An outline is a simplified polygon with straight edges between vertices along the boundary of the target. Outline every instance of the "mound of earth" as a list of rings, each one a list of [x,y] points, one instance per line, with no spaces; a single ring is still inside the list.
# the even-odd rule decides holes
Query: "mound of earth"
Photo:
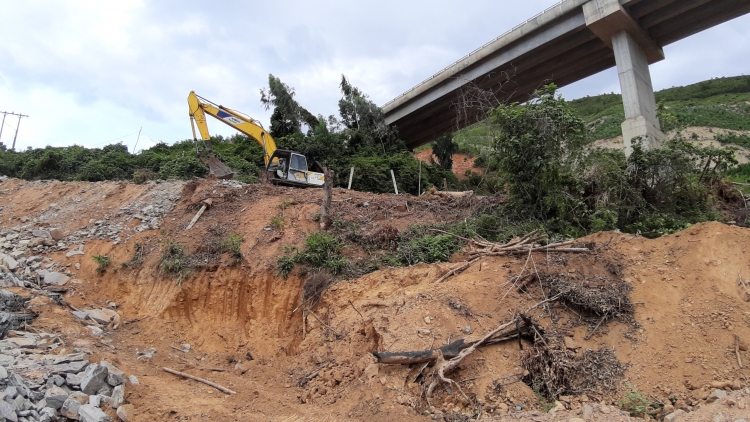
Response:
[[[333,285],[312,310],[299,307],[308,275],[295,270],[286,278],[277,275],[276,260],[317,231],[322,191],[205,180],[135,184],[124,183],[30,182],[7,180],[0,183],[0,250],[6,258],[2,282],[13,292],[24,297],[48,296],[27,302],[37,318],[27,326],[28,332],[53,333],[61,341],[49,354],[87,353],[88,362],[108,361],[140,382],[124,388],[133,421],[190,420],[470,420],[632,420],[617,404],[628,394],[646,398],[653,419],[686,411],[685,420],[734,420],[750,413],[750,352],[750,262],[748,229],[716,223],[699,224],[680,233],[654,240],[620,233],[600,233],[575,241],[586,253],[542,253],[485,257],[439,284],[436,280],[468,259],[470,250],[453,256],[454,262],[387,268]],[[353,223],[363,235],[374,235],[386,227],[398,233],[419,224],[461,221],[491,199],[382,195],[335,189],[333,218],[339,228]],[[435,366],[380,364],[372,353],[430,350],[461,339],[474,340],[521,315],[530,320],[540,333],[476,349],[448,375],[457,385],[439,384],[428,398],[426,392],[434,378]],[[115,310],[122,323],[103,324],[74,313],[94,309]],[[183,249],[185,271],[171,272],[161,264],[165,252]],[[242,236],[241,260],[216,245],[230,233]],[[237,392],[228,395],[210,386],[164,372],[165,367],[203,378]],[[349,241],[343,252],[350,260],[368,256],[368,249]],[[213,203],[190,230],[184,230],[208,197]],[[561,394],[556,403],[539,394],[556,387]]]

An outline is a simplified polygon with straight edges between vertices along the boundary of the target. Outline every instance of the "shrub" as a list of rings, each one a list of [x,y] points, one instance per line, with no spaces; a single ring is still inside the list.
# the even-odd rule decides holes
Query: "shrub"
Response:
[[[241,251],[241,244],[244,240],[242,236],[238,234],[232,234],[222,240],[220,245],[223,250],[228,251],[231,255],[237,259],[241,259],[243,255]]]
[[[92,257],[93,259],[97,264],[96,273],[100,274],[106,271],[106,268],[110,266],[111,262],[111,260],[108,256],[97,255]]]
[[[277,258],[277,270],[276,275],[281,276],[285,278],[290,274],[293,269],[295,265],[295,256],[285,255]]]
[[[618,406],[629,413],[630,415],[635,417],[642,416],[648,412],[651,402],[645,395],[636,391],[634,387],[630,385],[630,390],[623,398],[618,401]]]
[[[183,281],[191,272],[188,266],[188,258],[186,254],[186,247],[179,245],[170,239],[165,239],[162,243],[162,254],[159,265],[160,269],[166,272],[177,276],[177,283],[180,287]]]

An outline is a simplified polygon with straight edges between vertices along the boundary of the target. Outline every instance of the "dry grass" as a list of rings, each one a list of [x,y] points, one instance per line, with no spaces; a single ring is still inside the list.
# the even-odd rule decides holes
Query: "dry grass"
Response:
[[[548,399],[556,399],[561,395],[575,395],[597,393],[604,391],[614,391],[626,367],[619,362],[613,349],[586,350],[580,358],[574,353],[562,348],[552,348],[538,343],[522,357],[522,365],[530,374],[523,380],[540,394]]]

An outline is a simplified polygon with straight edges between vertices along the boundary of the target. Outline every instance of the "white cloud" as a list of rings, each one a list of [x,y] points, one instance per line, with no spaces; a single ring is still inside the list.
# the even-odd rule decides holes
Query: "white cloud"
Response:
[[[269,72],[296,88],[298,100],[313,113],[337,114],[338,86],[342,72],[381,105],[471,51],[552,4],[556,0],[530,0],[522,2],[475,1],[463,4],[442,0],[432,2],[385,0],[377,2],[278,0],[274,2],[225,1],[219,4],[196,0],[124,1],[75,0],[55,1],[29,0],[4,4],[0,20],[0,78],[0,110],[22,112],[32,117],[22,122],[18,146],[68,145],[74,143],[93,146],[142,129],[151,139],[172,142],[191,137],[185,98],[190,90],[266,122],[271,114],[259,104],[259,90],[266,85]],[[667,60],[652,67],[655,85],[662,88],[747,71],[750,48],[745,30],[750,20],[747,16],[666,48]],[[619,90],[615,73],[608,71],[573,85],[562,91],[569,97]],[[232,130],[216,122],[210,122],[211,133],[230,134]],[[2,136],[6,145],[11,140],[7,126]]]

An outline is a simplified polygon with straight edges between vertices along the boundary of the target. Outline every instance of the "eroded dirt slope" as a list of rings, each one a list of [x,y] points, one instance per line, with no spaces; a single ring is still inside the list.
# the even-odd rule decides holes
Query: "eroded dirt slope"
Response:
[[[628,420],[613,406],[630,385],[660,403],[694,412],[716,412],[704,401],[719,383],[728,390],[749,385],[750,369],[738,367],[734,336],[750,342],[750,295],[739,282],[739,276],[750,280],[749,230],[717,223],[701,224],[675,235],[653,240],[617,233],[601,233],[580,240],[592,253],[560,256],[543,254],[485,258],[442,284],[434,282],[457,263],[388,268],[334,285],[306,318],[298,307],[306,276],[294,271],[287,279],[276,275],[276,259],[316,230],[321,191],[245,185],[211,180],[151,184],[30,182],[11,180],[0,183],[0,245],[18,257],[42,256],[41,266],[14,274],[33,281],[37,270],[68,272],[71,280],[59,287],[65,301],[78,310],[114,306],[124,320],[120,327],[97,337],[65,307],[50,301],[34,308],[41,313],[33,327],[65,336],[67,349],[89,349],[92,360],[107,359],[142,382],[128,389],[127,399],[135,408],[136,420],[415,420],[472,415],[487,419],[565,420],[582,416],[587,404],[593,405],[596,420]],[[528,314],[547,331],[549,337],[581,356],[585,350],[612,349],[626,368],[614,391],[595,391],[560,401],[568,409],[544,416],[529,414],[541,408],[537,395],[525,383],[521,357],[533,347],[528,340],[489,346],[469,356],[452,375],[471,399],[469,403],[454,391],[440,389],[427,401],[419,366],[377,365],[372,351],[407,351],[438,347],[459,338],[480,336],[544,299],[549,290],[536,282],[520,292],[512,277],[530,271],[561,276],[582,282],[601,279],[624,281],[632,287],[635,320],[597,324],[563,303],[540,307]],[[415,224],[459,221],[483,204],[479,200],[366,194],[336,189],[334,219],[356,223],[362,234],[373,234],[387,225],[400,232]],[[194,265],[182,281],[158,267],[167,242],[185,247]],[[244,237],[241,260],[211,251],[216,240],[234,232]],[[61,228],[66,237],[53,246],[28,247],[23,238],[39,229]],[[233,396],[161,371],[165,366],[209,379],[238,392]],[[189,232],[184,229],[206,197],[215,203]],[[108,256],[113,263],[100,275],[92,256]],[[354,259],[368,253],[352,244],[345,253]],[[750,352],[741,351],[742,361],[750,363]],[[467,256],[458,253],[453,260],[461,263]],[[737,401],[725,414],[739,410]]]

